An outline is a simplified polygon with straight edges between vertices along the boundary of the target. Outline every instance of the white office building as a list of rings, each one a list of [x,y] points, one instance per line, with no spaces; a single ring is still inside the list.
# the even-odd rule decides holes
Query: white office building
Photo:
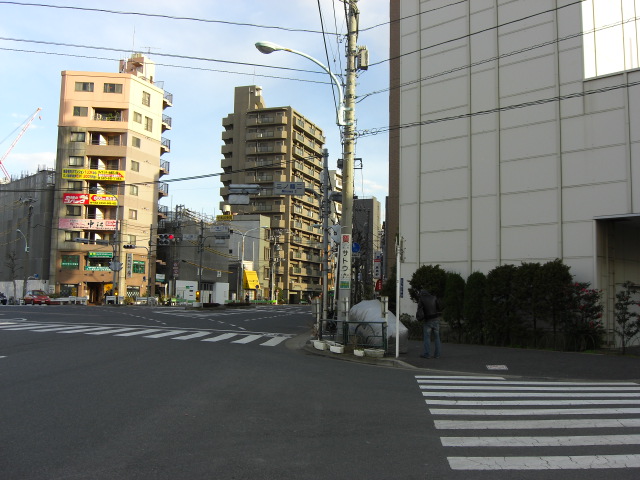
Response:
[[[586,281],[605,291],[607,331],[612,329],[616,287],[628,279],[640,284],[640,91],[639,34],[635,11],[640,11],[640,0],[586,0],[581,4],[571,0],[492,0],[457,2],[446,0],[405,0],[391,3],[392,19],[403,19],[392,25],[391,123],[402,127],[391,135],[391,197],[397,196],[399,232],[404,239],[404,259],[400,272],[406,283],[419,266],[433,263],[466,276],[475,271],[487,272],[499,265],[550,261],[558,258],[568,265],[577,281]],[[413,314],[416,308],[405,292],[400,311]]]

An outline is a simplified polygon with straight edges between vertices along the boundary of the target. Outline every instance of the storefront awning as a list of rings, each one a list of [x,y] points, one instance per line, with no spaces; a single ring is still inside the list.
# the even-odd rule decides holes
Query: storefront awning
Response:
[[[260,289],[260,284],[257,273],[258,272],[245,270],[244,273],[244,289]]]

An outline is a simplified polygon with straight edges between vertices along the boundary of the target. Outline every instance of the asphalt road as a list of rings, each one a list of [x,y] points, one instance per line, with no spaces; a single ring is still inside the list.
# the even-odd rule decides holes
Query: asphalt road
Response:
[[[544,436],[551,442],[575,432],[570,426],[559,428],[560,421],[581,422],[585,415],[556,412],[533,418],[523,412],[489,412],[459,404],[459,393],[470,387],[460,375],[430,375],[423,370],[379,367],[316,356],[300,349],[312,322],[309,307],[290,306],[238,311],[207,312],[145,307],[23,307],[0,307],[0,478],[7,479],[382,479],[597,479],[614,474],[619,479],[636,479],[640,468],[632,466],[637,457],[640,427],[622,427],[633,438],[620,444],[620,426],[597,427],[594,421],[579,428],[580,436],[617,438],[618,444],[591,446],[525,445],[532,436]],[[498,382],[498,401],[521,399],[505,396],[533,390],[527,380],[515,389],[496,376],[487,381]],[[588,416],[620,423],[638,418],[637,414],[613,412]],[[561,384],[541,389],[543,400],[564,394],[573,387]],[[527,421],[542,419],[552,421],[544,427],[521,424],[478,424],[487,421]],[[539,464],[536,470],[526,470],[508,463],[517,458],[535,458]],[[616,470],[584,462],[596,452],[603,461],[618,462]],[[519,437],[522,444],[490,445],[488,439]],[[548,469],[554,460],[568,458],[569,469]],[[632,395],[625,402],[639,399],[634,384],[626,387]],[[473,392],[497,387],[474,383]],[[499,408],[518,410],[538,408],[513,405]],[[603,387],[608,393],[619,394],[613,384]],[[579,385],[579,391],[588,391],[592,385]]]

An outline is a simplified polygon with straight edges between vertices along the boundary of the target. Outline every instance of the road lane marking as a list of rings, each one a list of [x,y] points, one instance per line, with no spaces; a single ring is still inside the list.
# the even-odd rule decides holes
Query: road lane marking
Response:
[[[95,327],[89,327],[81,328],[73,327],[76,329],[69,330],[63,329],[65,330],[61,330],[57,333],[69,334],[70,333],[82,333],[91,331],[95,331],[113,328],[114,327],[97,327],[93,326]]]
[[[269,340],[259,345],[263,346],[267,346],[270,347],[275,346],[286,340],[289,337],[274,337]]]
[[[30,323],[28,324],[19,324],[19,326],[9,326],[5,328],[2,329],[7,330],[14,331],[23,330],[28,330],[36,328],[38,328],[46,326],[46,324],[38,323]]]
[[[198,338],[204,336],[209,335],[213,332],[207,331],[198,331],[200,332],[196,332],[189,335],[182,336],[171,338],[174,340],[187,340],[195,338]]]
[[[155,329],[151,329],[139,330],[131,332],[117,334],[114,336],[121,336],[125,337],[139,335],[143,335],[149,333],[157,332],[161,330],[156,328]]]
[[[565,392],[576,391],[582,392],[587,391],[598,391],[602,390],[611,391],[622,391],[635,390],[640,391],[640,387],[636,384],[631,384],[634,386],[621,386],[619,387],[606,385],[602,387],[598,386],[589,387],[589,386],[570,387],[536,386],[505,386],[499,385],[493,386],[477,385],[479,386],[461,385],[420,385],[420,389],[439,390],[470,390],[479,391],[488,390],[493,391],[497,390],[504,391],[559,391]]]
[[[442,446],[449,447],[540,447],[563,446],[589,446],[612,445],[640,445],[640,434],[634,434],[632,435],[609,435],[587,436],[559,436],[503,437],[441,437]]]
[[[163,331],[163,332],[152,335],[148,335],[143,338],[159,338],[168,336],[177,335],[188,332],[184,330],[170,330],[168,331]]]
[[[574,419],[570,420],[511,420],[507,421],[493,420],[488,421],[452,420],[434,420],[436,429],[448,430],[451,429],[467,429],[471,430],[486,429],[509,429],[513,430],[524,429],[567,429],[590,428],[609,428],[632,427],[640,427],[640,419]]]
[[[426,399],[425,402],[428,405],[468,406],[535,406],[566,405],[570,406],[583,405],[611,405],[622,404],[627,405],[636,404],[640,404],[640,399],[629,399],[625,400],[615,399],[604,399],[582,400],[577,399],[563,400],[485,400],[446,400]]]
[[[239,334],[233,333],[227,333],[218,336],[204,339],[201,341],[212,342],[216,342],[228,339],[237,335]]]
[[[249,335],[241,339],[234,341],[230,343],[245,344],[246,344],[256,340],[263,337],[262,335]]]
[[[454,382],[457,385],[466,384],[489,385],[497,385],[501,387],[504,385],[514,385],[537,386],[541,386],[545,385],[552,386],[595,386],[599,387],[618,386],[638,386],[638,384],[634,382],[562,382],[512,381],[502,381],[498,382],[490,381],[463,380]],[[452,384],[451,380],[417,380],[421,387],[426,384]]]
[[[139,329],[137,327],[135,328],[119,328],[96,332],[88,332],[87,335],[98,335],[113,334],[128,331],[135,330]]]
[[[586,455],[582,456],[555,456],[533,457],[447,457],[452,470],[549,470],[584,469],[640,468],[640,455]]]
[[[547,392],[543,393],[537,392],[450,392],[443,391],[439,392],[422,392],[423,396],[428,397],[463,397],[467,398],[480,397],[523,397],[537,398],[541,397],[546,398],[553,397],[568,398],[586,398],[613,397],[617,398],[622,397],[629,397],[638,398],[638,392],[627,392],[609,393],[605,392],[593,393],[588,393],[574,392],[570,393],[556,392]]]
[[[479,415],[484,416],[510,416],[521,415],[525,416],[542,415],[607,415],[630,414],[636,414],[640,413],[640,408],[605,408],[595,409],[591,408],[579,409],[550,409],[546,408],[538,409],[446,409],[432,408],[429,412],[434,415],[456,415],[475,416]]]

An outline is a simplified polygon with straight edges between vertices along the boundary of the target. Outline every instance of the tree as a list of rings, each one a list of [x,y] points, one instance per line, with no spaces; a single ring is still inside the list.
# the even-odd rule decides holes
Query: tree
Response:
[[[537,279],[537,283],[540,287],[539,295],[541,315],[547,318],[551,325],[555,342],[557,331],[559,327],[566,331],[567,324],[570,320],[570,292],[573,281],[573,278],[570,272],[570,267],[564,265],[560,259],[556,259],[542,265]]]
[[[542,293],[542,288],[538,281],[540,271],[542,267],[540,263],[525,263],[520,264],[515,273],[514,280],[514,296],[521,318],[529,320],[533,329],[533,341],[534,347],[537,346],[537,338],[538,318],[540,314],[541,307],[540,296]]]
[[[626,347],[630,340],[640,332],[640,325],[638,311],[631,311],[632,307],[640,305],[640,303],[632,298],[638,291],[638,287],[630,281],[625,281],[622,286],[624,288],[616,293],[615,314],[615,319],[619,326],[616,332],[620,335],[622,343],[622,352],[626,355]]]
[[[15,302],[17,298],[17,291],[16,280],[18,275],[18,271],[23,267],[18,267],[17,256],[17,252],[14,250],[6,254],[7,262],[6,260],[5,265],[9,270],[13,285],[13,296]]]
[[[468,278],[465,286],[463,306],[463,312],[465,320],[465,329],[470,342],[484,344],[484,331],[483,327],[484,313],[484,302],[486,283],[486,276],[481,272],[474,272]]]
[[[602,322],[604,307],[601,302],[602,292],[603,291],[589,288],[591,283],[585,282],[576,282],[571,286],[570,295],[571,293],[570,304],[572,320],[571,325],[572,335],[576,342],[576,350],[580,350],[586,348],[598,348],[601,346],[605,331]]]
[[[457,273],[449,272],[446,276],[445,293],[443,303],[443,319],[457,336],[458,343],[462,341],[463,331],[464,327],[463,322],[464,317],[463,312],[464,300],[465,282],[461,275]]]
[[[519,330],[520,324],[516,309],[516,303],[514,297],[513,286],[516,269],[515,265],[503,265],[493,269],[487,276],[485,292],[485,329],[486,339],[492,344],[506,346],[513,343]]]
[[[415,302],[418,300],[420,291],[425,289],[438,298],[443,299],[445,289],[447,272],[438,265],[423,265],[414,272],[409,282],[410,286],[408,290],[411,299]]]

